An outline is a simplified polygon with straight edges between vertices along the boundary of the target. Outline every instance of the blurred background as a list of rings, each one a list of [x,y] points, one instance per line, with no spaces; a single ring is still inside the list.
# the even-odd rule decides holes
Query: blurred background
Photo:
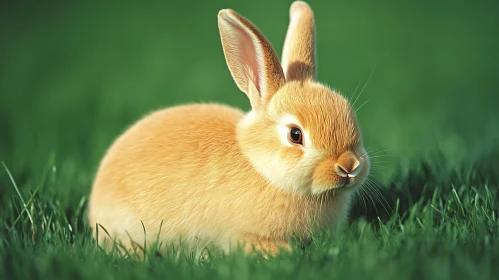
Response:
[[[68,178],[54,185],[86,195],[99,161],[112,141],[132,123],[151,111],[168,106],[189,102],[216,101],[249,110],[248,99],[234,84],[224,60],[217,25],[217,14],[220,9],[231,8],[248,18],[262,30],[280,55],[288,22],[288,10],[292,1],[221,1],[105,1],[87,1],[80,3],[65,1],[1,1],[0,6],[0,156],[20,183],[36,182],[50,160]],[[374,151],[382,151],[384,157],[374,159],[375,175],[381,181],[388,180],[393,172],[425,156],[438,153],[457,163],[489,153],[498,144],[499,66],[499,1],[402,1],[334,0],[326,1],[310,0],[310,4],[315,11],[317,28],[318,79],[350,98],[359,96],[355,108],[360,108],[358,116],[367,147]],[[2,188],[11,188],[9,181],[3,180]],[[2,169],[2,178],[7,178]]]

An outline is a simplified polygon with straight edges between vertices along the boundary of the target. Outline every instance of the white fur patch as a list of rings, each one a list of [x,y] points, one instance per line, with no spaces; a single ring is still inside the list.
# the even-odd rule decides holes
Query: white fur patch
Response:
[[[252,111],[247,112],[246,116],[243,118],[242,123],[243,126],[246,127],[253,123],[257,120],[257,115],[255,111],[254,110],[250,110]]]
[[[313,192],[312,183],[312,174],[318,162],[323,156],[321,152],[314,148],[308,131],[303,128],[301,123],[293,115],[287,115],[277,120],[276,131],[281,143],[286,147],[293,146],[288,140],[289,126],[292,124],[299,126],[302,130],[304,139],[304,146],[294,146],[300,148],[305,152],[299,161],[295,163],[290,163],[287,159],[287,155],[274,156],[268,153],[268,150],[265,149],[253,151],[248,155],[256,168],[261,174],[265,176],[270,183],[277,187],[289,192],[294,193],[309,194]],[[246,126],[254,122],[257,117],[257,113],[251,110],[243,120],[242,126]]]
[[[289,131],[289,127],[285,125],[278,124],[277,127],[277,132],[280,140],[282,144],[288,147],[292,147],[293,146],[289,141],[288,137]]]
[[[303,134],[303,146],[298,146],[304,151],[304,155],[296,165],[292,166],[283,166],[281,160],[277,160],[271,165],[267,168],[276,168],[278,169],[285,168],[283,171],[277,171],[271,176],[271,180],[278,186],[280,186],[294,193],[311,193],[312,189],[310,184],[312,183],[311,177],[314,169],[322,156],[321,153],[314,149],[309,132],[302,125],[294,115],[286,115],[277,121],[277,133],[282,144],[288,147],[295,146],[290,142],[288,137],[290,124],[299,126]],[[275,167],[273,164],[278,164]]]

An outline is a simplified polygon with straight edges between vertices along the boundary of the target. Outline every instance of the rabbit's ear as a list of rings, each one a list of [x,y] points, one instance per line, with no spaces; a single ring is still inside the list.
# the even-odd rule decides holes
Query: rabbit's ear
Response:
[[[268,102],[273,95],[284,85],[285,79],[283,71],[276,53],[270,43],[258,29],[249,21],[231,9],[223,9],[218,14],[218,23],[223,50],[228,67],[235,82],[241,91],[247,94],[253,108],[259,109]]]
[[[302,1],[294,1],[290,8],[289,15],[290,20],[283,48],[282,59],[282,66],[287,81],[295,80],[316,79],[316,65],[315,28],[314,15],[310,6],[306,3]]]

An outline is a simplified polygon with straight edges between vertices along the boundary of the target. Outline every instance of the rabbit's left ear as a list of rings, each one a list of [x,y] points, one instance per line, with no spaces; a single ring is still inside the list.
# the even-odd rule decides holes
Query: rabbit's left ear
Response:
[[[316,79],[316,63],[315,30],[314,15],[310,6],[306,3],[302,1],[294,1],[290,8],[290,20],[284,44],[281,63],[287,81],[296,80]]]
[[[224,9],[219,12],[218,17],[218,21],[222,45],[227,64],[233,78],[240,90],[247,94],[253,108],[259,110],[263,109],[272,97],[285,83],[285,79],[284,74],[276,53],[270,43],[255,25],[231,9]]]

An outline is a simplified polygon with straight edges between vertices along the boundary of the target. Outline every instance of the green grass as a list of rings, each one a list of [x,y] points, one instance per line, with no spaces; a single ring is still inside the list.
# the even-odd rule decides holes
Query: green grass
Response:
[[[319,79],[353,99],[359,96],[356,106],[365,141],[373,156],[373,171],[369,182],[355,201],[350,223],[338,233],[317,233],[311,244],[301,247],[294,253],[267,260],[236,253],[228,256],[210,254],[209,258],[172,251],[160,257],[151,252],[147,261],[133,260],[103,253],[92,240],[85,217],[86,203],[97,164],[114,138],[134,121],[152,110],[184,102],[217,101],[248,109],[249,104],[233,83],[223,58],[216,23],[218,9],[230,7],[246,16],[260,27],[280,53],[285,32],[289,1],[259,1],[234,3],[218,1],[138,4],[133,3],[73,5],[65,3],[36,4],[0,3],[0,213],[0,279],[148,279],[161,277],[199,279],[217,278],[256,279],[415,279],[420,277],[436,279],[495,279],[498,273],[499,253],[499,112],[499,63],[498,5],[492,1],[427,1],[413,2],[387,1],[382,5],[368,1],[311,1],[317,15]]]

